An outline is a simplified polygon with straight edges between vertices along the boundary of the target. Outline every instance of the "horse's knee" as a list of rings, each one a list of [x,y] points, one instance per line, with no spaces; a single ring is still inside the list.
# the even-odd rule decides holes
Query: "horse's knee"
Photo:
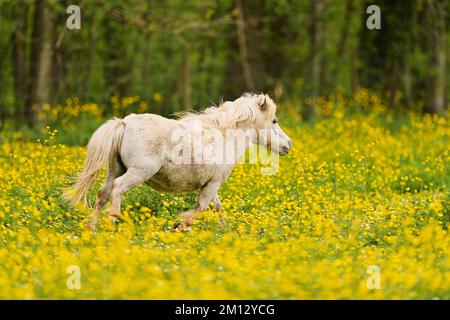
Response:
[[[116,201],[121,199],[120,198],[123,194],[125,192],[121,178],[120,176],[113,181],[111,189],[111,197],[112,201]]]
[[[113,187],[113,181],[114,181],[111,176],[108,176],[104,182],[102,186],[99,190],[97,194],[97,198],[99,202],[104,204],[105,203],[109,200],[111,196],[111,192]]]
[[[97,195],[97,199],[95,204],[95,208],[98,210],[101,210],[102,208],[106,203],[109,200],[110,194],[106,189],[102,187],[98,192]]]
[[[110,193],[106,188],[102,187],[98,192],[97,197],[97,201],[101,202],[99,203],[104,203],[109,199]]]

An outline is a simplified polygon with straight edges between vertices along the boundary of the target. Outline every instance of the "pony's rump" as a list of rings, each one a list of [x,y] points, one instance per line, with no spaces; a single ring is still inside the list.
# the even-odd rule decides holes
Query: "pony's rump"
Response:
[[[120,150],[120,148],[125,126],[122,119],[117,118],[113,118],[102,125],[95,131],[89,141],[87,148],[87,152],[84,167],[73,186],[64,192],[64,198],[68,200],[73,206],[82,201],[87,205],[87,194],[103,164],[108,163],[115,158]]]

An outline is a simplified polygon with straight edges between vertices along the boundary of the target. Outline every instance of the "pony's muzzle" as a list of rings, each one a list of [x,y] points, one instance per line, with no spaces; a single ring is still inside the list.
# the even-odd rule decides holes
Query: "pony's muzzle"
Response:
[[[292,145],[292,141],[289,139],[287,145],[283,145],[280,150],[280,155],[284,155],[288,154],[291,149]]]

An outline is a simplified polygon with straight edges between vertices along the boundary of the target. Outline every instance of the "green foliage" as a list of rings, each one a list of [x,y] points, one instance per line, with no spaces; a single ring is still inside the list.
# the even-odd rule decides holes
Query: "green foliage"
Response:
[[[300,101],[308,95],[307,89],[311,81],[308,74],[312,59],[311,44],[313,18],[310,11],[311,0],[256,1],[242,1],[245,26],[244,39],[240,39],[237,27],[238,0],[194,0],[152,1],[86,0],[81,3],[81,30],[67,30],[66,25],[68,1],[48,1],[57,15],[54,31],[54,52],[49,103],[59,103],[68,97],[77,96],[82,100],[103,104],[107,113],[111,111],[111,96],[138,96],[149,103],[155,94],[164,98],[158,106],[154,105],[152,111],[166,115],[188,108],[201,108],[219,102],[220,98],[232,99],[246,91],[264,91],[275,96],[277,101]],[[361,86],[396,95],[391,104],[397,105],[399,110],[408,109],[420,110],[426,98],[429,55],[425,39],[424,14],[427,4],[423,0],[408,1],[379,1],[382,17],[382,30],[368,30],[365,26],[367,1],[320,1],[325,4],[317,16],[322,36],[317,52],[321,60],[319,95],[327,95],[336,92],[349,95]],[[29,70],[36,67],[31,59],[34,1],[7,1],[0,2],[0,120],[16,117],[16,111],[31,106],[24,106],[14,89],[14,34],[22,22],[25,26],[23,66],[25,70],[26,87],[30,85]],[[254,84],[253,89],[246,83],[243,70],[245,64],[249,65]],[[410,96],[406,96],[407,87],[405,78],[410,77]],[[27,9],[23,22],[19,16],[21,7]],[[245,39],[246,58],[240,44]]]

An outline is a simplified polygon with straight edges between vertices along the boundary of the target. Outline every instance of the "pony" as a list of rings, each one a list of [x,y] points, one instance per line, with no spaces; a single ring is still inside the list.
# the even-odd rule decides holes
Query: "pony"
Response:
[[[207,210],[212,201],[214,209],[220,211],[222,207],[218,194],[221,185],[230,175],[238,159],[244,155],[247,148],[255,144],[262,146],[277,156],[287,154],[292,146],[291,140],[280,127],[276,115],[276,105],[267,94],[256,94],[246,93],[233,101],[226,101],[200,112],[189,112],[179,115],[178,119],[171,119],[153,114],[131,114],[122,119],[114,118],[101,125],[92,135],[87,146],[87,152],[84,166],[73,186],[64,192],[64,197],[74,206],[80,202],[87,203],[87,194],[103,164],[107,164],[107,171],[105,180],[98,192],[94,210],[88,220],[88,227],[95,229],[102,208],[111,198],[111,204],[107,214],[114,223],[119,216],[121,197],[124,193],[145,182],[157,191],[178,193],[200,190],[196,209],[182,213],[178,229],[187,230],[199,213]],[[232,143],[225,143],[225,137],[233,136],[243,143],[243,148],[238,148]],[[232,154],[227,161],[223,161],[222,153]],[[199,151],[193,150],[193,146],[203,147]]]

